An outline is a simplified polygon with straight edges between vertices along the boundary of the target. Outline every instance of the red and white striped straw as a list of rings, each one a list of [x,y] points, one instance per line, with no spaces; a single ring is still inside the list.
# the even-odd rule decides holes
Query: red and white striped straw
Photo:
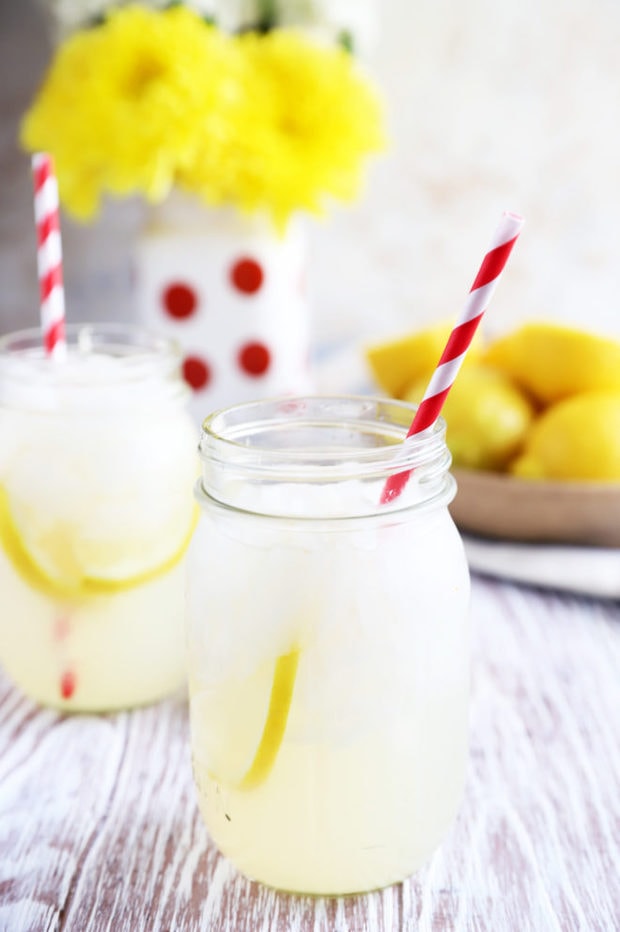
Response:
[[[34,192],[34,209],[37,238],[37,261],[40,292],[40,309],[42,333],[45,351],[48,356],[57,358],[64,356],[66,350],[65,327],[65,302],[62,263],[62,249],[60,229],[58,187],[51,156],[45,153],[37,153],[32,158],[32,168]]]
[[[452,331],[417,410],[407,435],[409,437],[424,430],[432,425],[439,415],[479,324],[486,310],[524,223],[524,218],[512,212],[505,212],[503,215],[471,288],[465,305]],[[392,502],[401,493],[410,475],[411,469],[389,476],[382,490],[381,504]]]

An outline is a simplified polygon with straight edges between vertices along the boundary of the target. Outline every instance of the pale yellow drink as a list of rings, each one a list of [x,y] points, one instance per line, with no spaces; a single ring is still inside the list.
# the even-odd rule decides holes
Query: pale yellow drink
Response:
[[[196,472],[196,432],[185,410],[186,391],[178,375],[178,359],[171,344],[132,328],[98,325],[69,328],[69,356],[58,362],[43,358],[38,334],[12,335],[0,342],[0,660],[11,678],[26,694],[40,703],[72,710],[111,710],[153,701],[178,689],[185,681],[183,618],[185,553],[194,526],[194,504],[188,491]]]
[[[445,506],[453,494],[441,433],[422,440],[412,455],[418,466],[400,501],[385,511],[376,505],[395,452],[393,444],[413,413],[405,406],[387,404],[377,409],[351,399],[328,407],[324,399],[306,401],[301,414],[258,404],[246,416],[255,426],[244,431],[240,415],[215,417],[203,436],[204,478],[196,493],[204,511],[191,546],[188,602],[190,690],[193,765],[201,811],[218,847],[248,876],[281,889],[322,894],[350,893],[383,886],[406,877],[430,856],[454,819],[462,792],[467,754],[467,712],[469,665],[468,574],[460,539]],[[295,453],[286,461],[285,418],[294,420],[291,435]],[[329,455],[319,449],[331,417],[346,425],[329,431]],[[224,445],[209,433],[228,437]]]

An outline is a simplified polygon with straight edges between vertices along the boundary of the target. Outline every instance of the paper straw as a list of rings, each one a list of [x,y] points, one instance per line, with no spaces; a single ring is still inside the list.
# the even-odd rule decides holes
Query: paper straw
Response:
[[[33,155],[32,164],[34,195],[34,209],[37,238],[37,260],[40,295],[40,310],[42,334],[46,354],[51,357],[62,357],[66,352],[65,327],[65,302],[62,267],[62,250],[60,230],[58,188],[51,157],[46,152]]]
[[[407,437],[417,434],[434,424],[456,377],[479,324],[486,310],[525,220],[517,214],[505,211],[472,285],[465,305],[451,333],[408,431]],[[389,503],[398,497],[409,478],[411,469],[390,476],[382,491],[381,504]]]

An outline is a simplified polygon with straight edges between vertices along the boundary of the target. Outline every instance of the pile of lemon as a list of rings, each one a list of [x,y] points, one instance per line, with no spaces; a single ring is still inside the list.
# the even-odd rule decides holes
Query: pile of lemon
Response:
[[[620,481],[620,341],[550,322],[528,322],[518,329],[487,343],[478,331],[441,412],[447,422],[447,439],[454,465],[465,468],[509,473],[523,478],[574,481]],[[447,322],[397,339],[367,347],[364,353],[378,388],[389,396],[419,403],[453,326]]]

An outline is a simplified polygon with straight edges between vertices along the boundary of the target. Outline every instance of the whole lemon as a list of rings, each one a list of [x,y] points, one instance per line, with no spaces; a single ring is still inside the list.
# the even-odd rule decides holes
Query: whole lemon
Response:
[[[460,371],[445,401],[442,413],[447,425],[447,442],[455,465],[479,470],[502,470],[515,455],[521,446],[534,415],[533,405],[521,390],[502,372],[483,365],[474,364]],[[405,394],[405,399],[416,404],[420,401],[430,378],[430,374],[410,385]]]
[[[450,336],[453,326],[452,321],[444,321],[433,326],[394,339],[368,346],[365,351],[365,356],[375,381],[379,387],[393,397],[402,398],[407,387],[414,381],[435,368]],[[468,351],[467,361],[471,361],[480,356],[482,341],[481,335],[477,332]]]
[[[510,466],[510,472],[520,477],[563,480],[583,480],[620,481],[620,393],[590,392],[574,396],[551,406],[534,422],[529,432],[522,452]]]
[[[570,396],[593,390],[620,391],[620,342],[587,332],[552,323],[530,322],[511,333],[491,343],[485,351],[484,362],[500,368],[536,399],[546,405]]]

